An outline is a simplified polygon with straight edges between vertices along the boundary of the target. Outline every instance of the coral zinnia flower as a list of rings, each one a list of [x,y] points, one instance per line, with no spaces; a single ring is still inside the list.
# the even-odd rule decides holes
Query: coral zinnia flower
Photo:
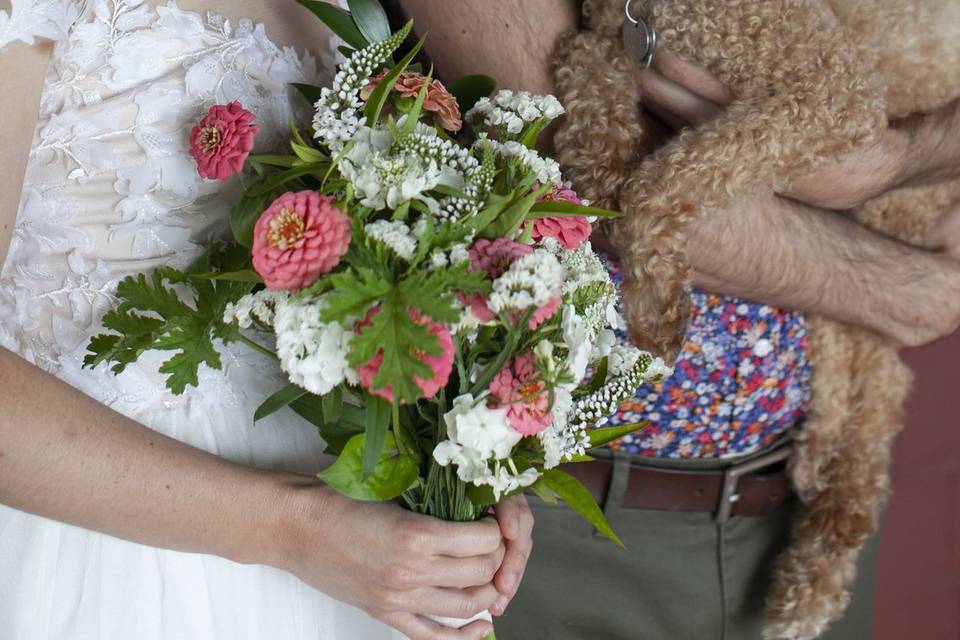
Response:
[[[548,395],[535,363],[534,354],[524,354],[517,357],[494,377],[489,388],[496,405],[506,408],[508,420],[513,429],[524,436],[531,436],[541,432],[550,426],[553,417],[548,407]]]
[[[576,250],[590,237],[592,229],[591,225],[587,218],[580,216],[559,216],[540,218],[533,221],[533,240],[538,241],[544,237],[551,237],[556,239],[567,249]],[[567,202],[575,204],[582,204],[581,200],[573,190],[565,187],[553,187],[539,202]]]
[[[428,365],[432,372],[432,377],[427,380],[414,375],[414,380],[426,399],[434,397],[439,390],[446,386],[453,368],[454,348],[451,334],[446,327],[418,313],[415,309],[410,309],[410,315],[415,322],[427,326],[430,333],[435,336],[442,351],[439,355],[435,356],[424,353],[418,354],[418,359]],[[373,380],[379,372],[383,361],[383,353],[381,349],[368,363],[356,369],[361,385],[370,393],[392,403],[394,400],[392,384],[376,389],[372,388]],[[367,318],[357,326],[357,330],[368,324],[380,309],[374,308],[367,314]]]
[[[444,129],[454,132],[459,131],[463,125],[458,103],[453,95],[449,93],[445,87],[439,80],[433,79],[428,87],[422,109],[435,115]],[[426,76],[415,72],[402,72],[393,87],[393,91],[405,98],[417,98],[426,80]],[[372,77],[361,92],[361,96],[365,101],[387,74],[387,69]]]
[[[245,160],[253,148],[254,138],[261,128],[253,123],[254,115],[243,108],[238,100],[226,105],[215,105],[210,108],[207,114],[191,131],[189,140],[190,152],[196,161],[199,175],[204,178],[210,179],[225,180],[232,175],[241,171]]]
[[[254,269],[263,279],[268,288],[294,292],[315,282],[320,275],[333,269],[347,251],[350,243],[350,219],[332,204],[332,198],[307,190],[298,192],[287,192],[276,199],[260,217],[255,226],[252,252]]]

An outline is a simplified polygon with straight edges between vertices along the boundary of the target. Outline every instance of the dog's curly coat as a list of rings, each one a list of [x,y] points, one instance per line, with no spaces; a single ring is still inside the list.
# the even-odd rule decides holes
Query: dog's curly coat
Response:
[[[713,121],[685,132],[651,154],[646,153],[645,128],[634,63],[625,57],[621,42],[625,0],[583,0],[585,29],[559,46],[555,67],[558,90],[569,113],[556,138],[560,159],[580,193],[601,205],[625,211],[612,238],[625,266],[624,301],[632,337],[637,344],[669,358],[681,347],[690,309],[690,268],[686,259],[686,231],[695,217],[759,190],[777,189],[811,173],[876,136],[891,118],[938,108],[960,94],[960,4],[953,0],[832,0],[840,25],[828,24],[814,0],[635,0],[633,7],[656,26],[662,45],[703,66],[731,88],[736,100]],[[809,318],[814,376],[810,414],[800,435],[790,477],[802,502],[795,519],[792,543],[779,559],[768,601],[767,639],[815,639],[845,608],[859,550],[874,530],[888,490],[888,468],[892,441],[902,424],[901,407],[909,388],[910,374],[891,342],[871,332],[818,317]],[[921,243],[930,225],[960,193],[960,183],[892,192],[851,212],[859,222],[908,242]]]

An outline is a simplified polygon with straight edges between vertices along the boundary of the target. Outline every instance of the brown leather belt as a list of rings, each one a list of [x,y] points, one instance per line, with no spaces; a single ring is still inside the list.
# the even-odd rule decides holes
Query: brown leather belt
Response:
[[[651,510],[716,513],[717,521],[724,522],[732,516],[755,516],[773,513],[782,507],[791,494],[784,463],[793,451],[791,446],[782,446],[768,453],[718,471],[690,471],[632,464],[621,507]],[[613,472],[613,462],[608,459],[563,465],[563,469],[581,481],[589,490],[600,505],[604,505]]]

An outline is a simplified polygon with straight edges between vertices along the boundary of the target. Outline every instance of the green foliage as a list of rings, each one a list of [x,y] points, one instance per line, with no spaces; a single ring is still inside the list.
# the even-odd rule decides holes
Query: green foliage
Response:
[[[306,390],[294,384],[289,384],[266,399],[256,410],[254,416],[254,423],[271,415],[307,394]]]
[[[160,366],[160,373],[167,374],[166,386],[175,394],[181,394],[188,385],[197,386],[199,366],[204,363],[215,369],[221,368],[221,360],[213,342],[216,338],[230,343],[240,338],[237,328],[222,321],[226,304],[235,301],[251,289],[252,284],[245,282],[212,280],[206,277],[195,277],[196,273],[208,274],[216,270],[243,270],[249,257],[240,247],[216,243],[186,272],[166,267],[156,270],[149,279],[143,274],[127,277],[118,285],[117,294],[121,304],[103,317],[104,327],[115,333],[96,335],[89,344],[84,366],[92,367],[104,362],[113,363],[112,371],[119,374],[145,351],[155,349],[177,352]]]
[[[338,36],[351,47],[355,49],[361,49],[371,44],[358,28],[349,12],[322,0],[297,0],[298,3],[307,8],[319,18]]]
[[[391,404],[376,396],[368,394],[366,400],[366,412],[364,458],[364,465],[363,472],[364,478],[368,478],[373,472],[385,444],[390,422]]]
[[[331,466],[318,474],[318,478],[342,494],[354,499],[366,501],[385,501],[394,499],[409,489],[417,483],[419,470],[416,460],[399,452],[392,432],[388,432],[378,460],[371,474],[365,475],[363,471],[363,462],[366,434],[359,434],[350,439],[337,459]]]
[[[558,201],[545,201],[534,204],[529,210],[528,219],[533,219],[545,217],[579,216],[586,217],[594,216],[604,218],[618,218],[623,216],[621,212],[568,202]]]
[[[367,100],[365,111],[368,126],[373,126],[379,119],[388,97],[400,75],[407,67],[423,46],[425,39],[425,35],[384,78],[377,86]],[[400,33],[409,32],[413,24],[409,21]]]
[[[542,482],[553,491],[568,505],[588,521],[596,530],[623,548],[623,544],[611,528],[606,518],[587,488],[573,476],[556,468],[543,471]]]
[[[317,86],[303,83],[292,83],[292,85],[311,106],[318,102],[321,96],[322,88]]]
[[[378,0],[348,0],[349,11],[355,25],[368,42],[373,43],[383,41],[390,37],[391,31],[387,15]]]
[[[590,448],[597,448],[619,439],[625,436],[645,429],[649,427],[649,422],[644,421],[615,427],[593,429],[588,432]]]
[[[481,98],[488,97],[492,94],[496,87],[496,83],[493,78],[485,75],[468,75],[452,81],[447,87],[448,91],[456,98],[462,113],[469,111]]]
[[[230,227],[236,242],[245,247],[251,248],[253,243],[253,233],[257,221],[266,208],[270,199],[268,193],[262,193],[254,195],[246,191],[231,208],[230,215]]]
[[[416,400],[420,393],[414,378],[429,379],[433,372],[421,359],[423,354],[438,356],[442,352],[437,340],[426,325],[414,320],[410,312],[413,308],[436,322],[453,323],[460,317],[452,291],[459,290],[467,292],[482,291],[488,286],[480,272],[469,272],[466,263],[435,270],[413,272],[397,284],[390,283],[370,268],[352,269],[330,277],[335,289],[325,297],[328,306],[320,313],[324,322],[345,322],[351,318],[364,318],[371,309],[377,309],[352,339],[349,358],[353,367],[363,366],[381,352],[383,357],[380,369],[373,381],[373,388],[383,389],[390,386],[395,398],[408,402]]]

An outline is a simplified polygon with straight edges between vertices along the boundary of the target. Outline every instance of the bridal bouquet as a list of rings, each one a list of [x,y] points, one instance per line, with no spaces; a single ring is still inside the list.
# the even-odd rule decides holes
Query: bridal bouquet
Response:
[[[148,349],[174,352],[161,368],[174,394],[198,383],[199,366],[220,367],[219,348],[238,341],[275,359],[290,380],[256,410],[255,421],[281,410],[293,410],[315,425],[337,460],[318,476],[337,491],[360,500],[400,500],[412,510],[449,520],[468,521],[483,517],[495,503],[528,488],[551,502],[562,498],[610,538],[617,540],[587,489],[557,466],[562,462],[589,460],[587,451],[641,427],[596,428],[644,383],[668,373],[663,363],[632,347],[617,346],[613,330],[620,327],[615,288],[588,240],[593,218],[618,214],[589,206],[564,183],[558,163],[534,150],[539,134],[564,110],[555,98],[503,91],[492,96],[490,79],[474,76],[446,87],[412,63],[422,40],[395,64],[393,56],[412,30],[410,24],[392,34],[377,2],[352,0],[352,15],[322,2],[302,1],[342,37],[345,60],[330,87],[297,86],[316,106],[309,136],[292,129],[289,155],[249,155],[259,128],[239,103],[214,106],[190,134],[191,149],[202,177],[223,180],[238,172],[251,179],[231,212],[232,241],[216,243],[186,272],[167,268],[125,279],[118,287],[119,306],[103,319],[108,332],[91,340],[86,365],[110,362],[117,373]]]

